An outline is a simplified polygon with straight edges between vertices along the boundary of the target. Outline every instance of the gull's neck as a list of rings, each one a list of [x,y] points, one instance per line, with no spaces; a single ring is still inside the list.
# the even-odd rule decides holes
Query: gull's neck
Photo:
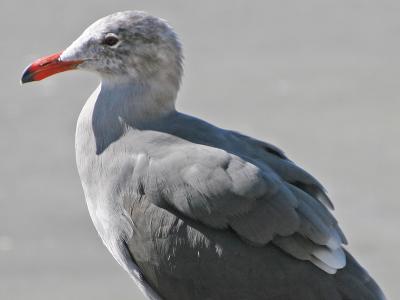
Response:
[[[174,86],[159,80],[148,80],[144,83],[133,80],[103,78],[99,87],[98,94],[90,106],[92,107],[89,118],[94,136],[96,144],[96,154],[100,154],[112,144],[125,134],[126,131],[132,129],[136,130],[149,129],[160,122],[166,117],[172,114],[177,113],[175,109],[175,101],[177,90]],[[85,111],[82,116],[84,119]]]
[[[171,113],[175,112],[175,101],[177,93],[177,88],[170,83],[157,79],[152,79],[144,81],[140,81],[126,78],[102,78],[99,95],[95,104],[101,106],[105,114],[111,116],[117,116],[125,122],[131,125],[155,121]]]

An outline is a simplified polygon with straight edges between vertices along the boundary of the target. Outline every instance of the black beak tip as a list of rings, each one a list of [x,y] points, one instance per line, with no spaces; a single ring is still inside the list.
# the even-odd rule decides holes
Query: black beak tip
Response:
[[[21,80],[20,79],[21,84],[23,84],[34,81],[32,72],[31,73],[28,66],[24,71],[22,75]]]

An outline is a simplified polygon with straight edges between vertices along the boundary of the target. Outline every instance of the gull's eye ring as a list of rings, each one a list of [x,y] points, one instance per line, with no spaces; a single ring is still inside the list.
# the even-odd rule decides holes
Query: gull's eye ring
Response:
[[[118,37],[114,34],[107,34],[104,39],[102,43],[105,45],[112,47],[112,46],[116,46],[120,41]]]

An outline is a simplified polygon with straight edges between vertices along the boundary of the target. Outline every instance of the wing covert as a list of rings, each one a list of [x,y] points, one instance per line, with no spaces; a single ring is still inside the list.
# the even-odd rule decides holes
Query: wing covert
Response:
[[[248,160],[221,149],[197,144],[187,144],[183,143],[165,151],[163,156],[149,161],[148,174],[159,174],[156,178],[150,176],[145,188],[151,192],[154,198],[159,198],[173,208],[187,217],[214,228],[224,230],[230,228],[244,241],[254,246],[262,247],[269,243],[273,243],[284,251],[301,260],[308,260],[330,274],[345,266],[345,255],[341,245],[347,242],[336,221],[329,211],[330,202],[322,186],[313,177],[290,161],[276,148],[271,151],[256,153]],[[270,144],[261,144],[263,149]]]

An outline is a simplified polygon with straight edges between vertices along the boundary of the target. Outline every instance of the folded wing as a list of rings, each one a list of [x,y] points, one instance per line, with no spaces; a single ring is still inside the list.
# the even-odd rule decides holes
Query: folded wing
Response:
[[[191,143],[174,144],[166,149],[162,156],[149,162],[148,174],[159,174],[146,179],[147,192],[152,193],[151,198],[164,202],[187,217],[214,228],[223,230],[232,229],[243,241],[257,247],[272,243],[287,253],[301,260],[307,260],[328,273],[332,274],[345,266],[346,260],[342,245],[346,243],[345,237],[338,226],[337,222],[329,211],[332,205],[323,188],[317,180],[286,158],[280,150],[273,146],[244,136],[238,135],[247,148],[253,149],[250,157],[248,149],[240,156],[218,148]]]

